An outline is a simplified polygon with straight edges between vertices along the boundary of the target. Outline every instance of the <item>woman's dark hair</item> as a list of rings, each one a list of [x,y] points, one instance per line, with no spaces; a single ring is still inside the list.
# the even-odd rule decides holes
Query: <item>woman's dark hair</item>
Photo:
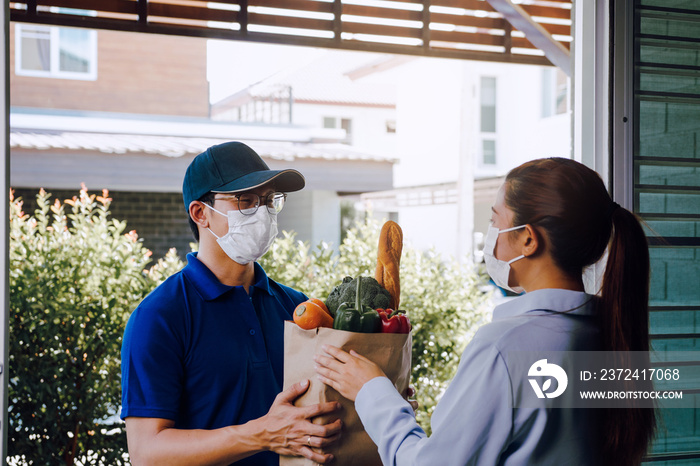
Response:
[[[648,247],[645,234],[636,216],[612,201],[600,176],[584,165],[569,159],[547,158],[528,162],[510,171],[505,180],[505,205],[514,212],[513,225],[531,224],[538,233],[538,238],[549,251],[558,267],[572,277],[581,276],[583,268],[598,262],[609,245],[609,252],[597,309],[604,351],[614,352],[649,351],[649,325],[648,302],[650,269]],[[631,407],[606,410],[600,416],[601,457],[606,464],[635,465],[640,463],[653,436],[656,424],[655,409]]]
[[[199,241],[199,233],[197,225],[192,219],[189,214],[189,209],[187,215],[189,225],[194,237],[197,242]],[[197,200],[211,206],[214,203],[215,193],[211,192],[208,192]]]

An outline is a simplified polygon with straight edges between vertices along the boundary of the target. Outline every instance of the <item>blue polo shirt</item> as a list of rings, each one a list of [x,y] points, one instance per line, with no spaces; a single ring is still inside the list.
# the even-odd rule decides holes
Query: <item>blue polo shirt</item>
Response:
[[[261,266],[256,262],[254,284],[249,295],[242,286],[223,285],[208,268],[198,260],[195,252],[187,255],[188,263],[184,269],[170,277],[147,296],[131,315],[125,330],[122,347],[122,418],[133,417],[163,418],[175,421],[175,427],[182,429],[213,429],[231,425],[239,425],[266,414],[283,385],[283,350],[284,320],[292,320],[292,313],[297,305],[307,299],[305,295],[268,278]],[[270,452],[263,452],[236,463],[236,465],[278,465],[278,456]]]

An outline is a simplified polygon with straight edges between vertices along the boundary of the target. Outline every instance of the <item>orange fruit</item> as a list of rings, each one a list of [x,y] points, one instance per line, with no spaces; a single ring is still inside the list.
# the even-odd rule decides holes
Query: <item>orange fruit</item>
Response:
[[[309,300],[298,305],[293,312],[293,319],[296,324],[303,329],[314,329],[320,327],[333,327],[333,319],[327,311],[317,304]]]
[[[324,310],[324,311],[330,315],[330,312],[325,304],[321,299],[315,298],[310,298],[312,299],[307,300],[316,304]]]

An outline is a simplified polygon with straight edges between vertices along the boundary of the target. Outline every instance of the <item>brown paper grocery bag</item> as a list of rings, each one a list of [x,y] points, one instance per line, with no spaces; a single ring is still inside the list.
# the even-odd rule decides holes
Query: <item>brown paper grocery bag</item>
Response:
[[[381,466],[381,461],[376,446],[365,431],[354,407],[354,403],[344,398],[334,389],[320,382],[314,369],[314,355],[322,352],[322,344],[329,344],[348,351],[352,349],[376,363],[392,381],[400,393],[404,394],[408,388],[411,368],[411,350],[412,340],[410,334],[371,334],[350,332],[326,328],[304,330],[291,321],[285,321],[284,389],[306,378],[311,382],[307,392],[296,401],[295,406],[304,406],[329,401],[340,401],[342,408],[338,415],[318,417],[314,422],[325,423],[340,417],[344,423],[341,439],[335,444],[323,451],[334,454],[334,466]],[[280,466],[308,466],[318,464],[303,457],[280,456]]]

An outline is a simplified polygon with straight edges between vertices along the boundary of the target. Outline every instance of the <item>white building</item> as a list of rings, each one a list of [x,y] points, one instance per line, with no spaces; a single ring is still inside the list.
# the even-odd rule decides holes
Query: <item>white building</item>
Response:
[[[342,51],[329,51],[312,61],[285,69],[212,105],[212,118],[233,121],[279,123],[346,130],[342,142],[359,151],[399,160],[394,166],[394,190],[378,192],[329,192],[323,194],[334,202],[345,195],[363,209],[371,210],[376,217],[393,219],[401,224],[406,240],[416,247],[463,259],[470,258],[474,250],[473,238],[486,230],[495,193],[508,170],[530,159],[552,156],[570,157],[571,151],[570,123],[567,77],[554,67],[414,57]]]
[[[278,124],[282,123],[314,128],[341,129],[346,133],[341,142],[359,150],[391,157],[396,153],[396,85],[390,81],[370,82],[363,77],[377,72],[375,66],[399,60],[390,55],[340,51],[328,51],[312,62],[281,70],[271,76],[213,104],[211,110],[212,119],[239,122]]]
[[[568,81],[564,73],[553,67],[425,58],[417,58],[385,72],[382,78],[397,83],[397,157],[400,161],[394,168],[395,189],[391,192],[369,193],[361,196],[366,205],[378,216],[392,217],[401,224],[406,238],[419,248],[433,248],[443,255],[464,259],[469,257],[479,245],[480,233],[485,233],[496,192],[508,170],[528,160],[550,156],[571,157],[571,141]]]

